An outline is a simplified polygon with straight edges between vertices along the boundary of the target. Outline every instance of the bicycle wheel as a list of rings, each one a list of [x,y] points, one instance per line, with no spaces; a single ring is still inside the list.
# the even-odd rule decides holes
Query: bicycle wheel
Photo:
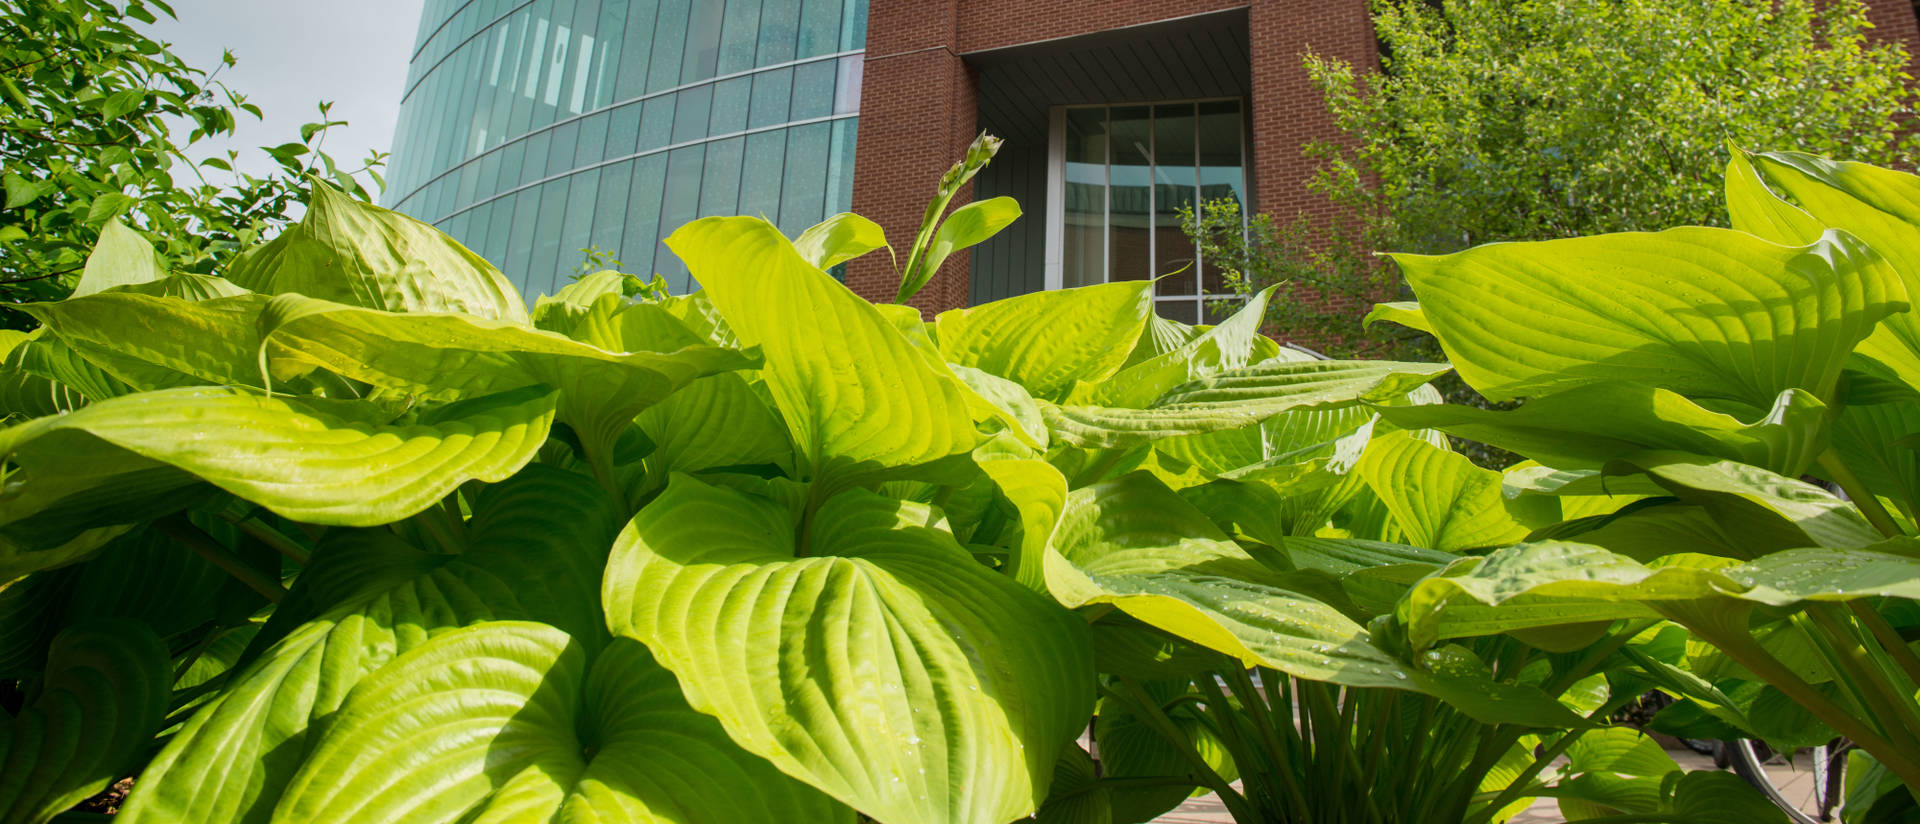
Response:
[[[1766,764],[1773,754],[1764,744],[1751,740],[1723,742],[1730,765],[1734,772],[1765,795],[1797,824],[1820,824],[1832,821],[1843,799],[1847,751],[1851,749],[1851,742],[1841,738],[1812,749],[1809,760],[1812,773],[1812,791],[1803,802],[1788,797],[1766,770]]]

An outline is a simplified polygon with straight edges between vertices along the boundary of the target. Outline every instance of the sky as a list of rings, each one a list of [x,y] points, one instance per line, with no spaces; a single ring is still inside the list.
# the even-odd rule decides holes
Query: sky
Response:
[[[320,119],[315,106],[320,99],[334,101],[330,119],[349,121],[350,126],[329,131],[322,148],[337,160],[357,168],[369,150],[389,150],[423,0],[170,0],[178,20],[161,19],[152,29],[189,65],[208,70],[218,66],[223,49],[234,52],[238,64],[222,71],[219,78],[263,110],[264,121],[242,115],[231,147],[241,151],[241,169],[261,174],[274,166],[256,147],[298,140],[299,125]],[[223,148],[195,155],[224,154]]]

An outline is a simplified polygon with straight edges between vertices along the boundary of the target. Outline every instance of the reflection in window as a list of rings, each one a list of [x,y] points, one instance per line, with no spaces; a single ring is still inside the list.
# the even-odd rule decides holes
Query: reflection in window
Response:
[[[1063,113],[1062,198],[1059,208],[1061,285],[1071,287],[1111,281],[1157,278],[1154,302],[1160,315],[1187,323],[1207,321],[1206,302],[1229,297],[1220,274],[1201,258],[1180,225],[1180,209],[1197,209],[1204,200],[1230,198],[1245,205],[1246,177],[1241,104],[1237,99],[1143,105],[1070,107]]]
[[[1104,282],[1106,278],[1105,253],[1105,235],[1107,196],[1107,112],[1105,108],[1076,108],[1066,112],[1063,254],[1063,285],[1070,288]]]

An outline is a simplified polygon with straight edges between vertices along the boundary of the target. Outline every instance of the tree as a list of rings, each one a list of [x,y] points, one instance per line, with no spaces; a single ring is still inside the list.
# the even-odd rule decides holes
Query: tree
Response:
[[[329,103],[319,103],[320,121],[302,126],[298,138],[264,150],[278,168],[262,177],[235,170],[236,152],[194,161],[189,152],[204,141],[233,134],[238,116],[261,117],[261,110],[217,77],[235,62],[230,51],[212,72],[191,66],[138,27],[175,12],[162,0],[0,0],[0,180],[5,186],[0,207],[0,304],[51,299],[66,295],[104,226],[117,218],[150,238],[168,268],[206,274],[220,260],[288,223],[290,210],[305,197],[304,175],[322,177],[355,197],[371,200],[371,192],[357,178],[364,172],[378,188],[384,154],[374,153],[358,168],[344,167],[320,149],[327,130],[345,122],[328,119]],[[4,312],[7,326],[30,322],[16,312]]]
[[[1905,47],[1873,40],[1861,2],[1849,0],[1374,0],[1374,24],[1383,54],[1381,71],[1367,74],[1342,61],[1311,56],[1304,61],[1344,137],[1308,148],[1323,164],[1309,185],[1345,208],[1353,218],[1331,228],[1316,224],[1312,243],[1301,231],[1269,231],[1271,252],[1293,259],[1278,267],[1296,282],[1358,294],[1313,331],[1339,336],[1355,332],[1355,314],[1379,295],[1371,251],[1449,252],[1486,242],[1546,239],[1689,224],[1727,226],[1719,187],[1729,145],[1758,149],[1786,148],[1850,157],[1880,165],[1910,166],[1917,151]],[[1268,284],[1255,276],[1244,284],[1249,293]]]

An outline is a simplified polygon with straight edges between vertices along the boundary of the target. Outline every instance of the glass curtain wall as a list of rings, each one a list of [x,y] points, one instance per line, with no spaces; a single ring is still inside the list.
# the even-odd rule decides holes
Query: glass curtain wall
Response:
[[[1163,317],[1188,323],[1218,321],[1206,304],[1231,297],[1219,272],[1201,257],[1180,227],[1180,209],[1195,209],[1199,201],[1227,198],[1246,206],[1245,128],[1239,99],[1225,99],[1136,105],[1071,107],[1065,111],[1061,237],[1062,286],[1071,287],[1111,281],[1159,278],[1155,286],[1155,307]]]
[[[659,239],[690,219],[719,213],[765,216],[791,235],[834,212],[849,209],[867,9],[865,0],[427,0],[397,126],[386,200],[391,207],[440,227],[503,269],[530,299],[566,285],[592,247],[618,260],[625,272],[664,274],[677,293],[694,288],[691,277]]]

